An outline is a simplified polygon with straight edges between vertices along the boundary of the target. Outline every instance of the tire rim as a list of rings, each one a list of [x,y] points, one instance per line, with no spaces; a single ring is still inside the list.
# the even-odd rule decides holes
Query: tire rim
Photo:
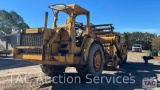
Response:
[[[102,61],[100,52],[97,51],[94,56],[94,64],[93,62],[94,66],[94,68],[97,72],[99,70],[101,66],[101,61],[102,63],[101,59]]]

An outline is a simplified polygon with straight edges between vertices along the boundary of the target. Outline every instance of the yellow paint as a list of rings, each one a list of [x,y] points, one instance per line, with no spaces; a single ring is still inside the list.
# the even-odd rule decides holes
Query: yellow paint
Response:
[[[74,54],[66,54],[66,62],[69,63],[74,63]]]
[[[14,56],[19,59],[28,60],[42,60],[42,55],[40,54],[21,54]]]
[[[31,29],[27,29],[26,28],[25,33],[29,34],[33,33],[31,34],[35,33],[42,32],[42,28],[29,28]]]
[[[75,4],[70,4],[68,9],[62,11],[64,12],[70,15],[68,16],[70,17],[66,18],[66,24],[64,25],[59,25],[57,26],[55,25],[57,21],[59,11],[55,11],[54,20],[52,25],[52,29],[49,29],[45,28],[44,31],[44,45],[47,46],[46,53],[46,60],[42,61],[42,55],[40,54],[20,54],[18,53],[18,49],[27,49],[31,48],[32,49],[37,48],[41,48],[41,45],[40,47],[32,46],[34,47],[26,46],[15,46],[14,49],[14,55],[16,55],[16,58],[33,61],[37,60],[41,62],[42,63],[48,63],[52,60],[57,64],[57,65],[61,63],[61,64],[65,65],[65,63],[74,64],[78,64],[81,56],[84,56],[85,61],[86,61],[88,56],[89,50],[93,42],[96,41],[100,42],[102,45],[106,43],[110,43],[110,46],[103,48],[107,48],[110,56],[115,56],[117,50],[121,51],[121,50],[123,47],[125,41],[121,39],[123,41],[118,42],[117,36],[118,37],[119,37],[116,33],[110,32],[108,33],[110,34],[102,35],[97,35],[93,32],[95,31],[90,30],[90,12],[79,6]],[[83,15],[81,14],[86,15],[87,19],[86,21],[87,23],[85,29],[82,34],[83,40],[81,46],[82,47],[77,47],[76,44],[76,39],[75,20],[77,16],[78,18],[78,15]],[[27,29],[23,32],[26,34],[33,34],[42,33],[43,28],[30,28],[32,29]],[[60,53],[63,53],[63,50],[68,52],[66,55]],[[125,50],[123,50],[124,52],[125,54]],[[52,65],[54,65],[53,63],[52,61]],[[62,50],[62,52],[59,51]],[[51,60],[47,60],[50,59],[52,59]]]

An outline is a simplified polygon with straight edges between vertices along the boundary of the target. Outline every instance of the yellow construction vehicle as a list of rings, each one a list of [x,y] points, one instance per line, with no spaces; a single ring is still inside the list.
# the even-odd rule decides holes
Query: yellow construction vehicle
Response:
[[[90,74],[94,76],[100,76],[102,73],[104,67],[106,66],[110,66],[116,68],[121,64],[126,62],[127,58],[127,49],[126,44],[124,38],[117,33],[113,32],[114,27],[110,24],[91,25],[90,22],[90,12],[79,6],[75,4],[66,5],[62,4],[55,4],[57,5],[52,5],[48,7],[54,11],[54,18],[53,22],[52,27],[51,29],[47,28],[48,14],[46,11],[45,19],[44,28],[33,28],[21,30],[20,41],[20,45],[18,46],[14,46],[14,54],[15,58],[32,61],[30,62],[41,64],[42,71],[46,74],[50,76],[62,73],[65,71],[66,66],[72,66],[76,67],[77,72],[82,76],[87,75],[85,74]],[[66,24],[64,25],[57,25],[58,17],[58,16],[60,12],[66,13],[70,17],[66,18]],[[85,14],[86,18],[86,25],[84,25],[80,22],[76,22],[76,18],[80,16]]]

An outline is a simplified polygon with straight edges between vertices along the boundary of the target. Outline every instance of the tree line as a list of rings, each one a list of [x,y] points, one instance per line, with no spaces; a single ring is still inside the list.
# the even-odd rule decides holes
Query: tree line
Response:
[[[144,50],[148,50],[152,48],[154,48],[158,50],[160,50],[160,45],[159,47],[160,43],[160,36],[156,35],[157,34],[152,34],[147,32],[143,33],[144,32],[131,32],[133,33],[127,32],[125,32],[121,34],[125,37],[123,38],[125,38],[128,50],[131,50],[132,46],[132,45],[137,44],[141,44],[142,45],[142,49]],[[159,39],[159,44],[158,42]]]
[[[2,30],[8,33],[12,32],[11,31],[11,29],[14,25],[14,27],[18,27],[19,29],[28,28],[29,28],[28,24],[26,24],[22,17],[14,11],[7,12],[6,10],[0,10],[0,30]]]

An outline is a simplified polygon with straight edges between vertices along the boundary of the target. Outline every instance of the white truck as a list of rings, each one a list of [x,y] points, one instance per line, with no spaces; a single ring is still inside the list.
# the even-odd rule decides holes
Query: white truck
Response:
[[[132,47],[132,52],[142,52],[142,45],[140,44],[134,44]]]

